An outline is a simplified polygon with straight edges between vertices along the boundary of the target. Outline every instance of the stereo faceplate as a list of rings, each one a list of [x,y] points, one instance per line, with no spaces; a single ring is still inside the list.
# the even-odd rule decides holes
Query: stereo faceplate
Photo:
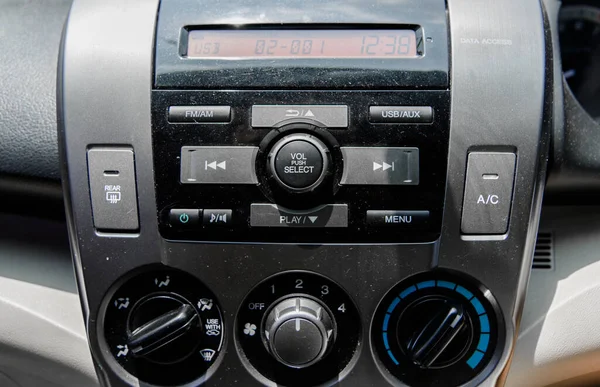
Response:
[[[444,199],[448,150],[449,91],[175,91],[155,90],[152,95],[153,143],[159,224],[160,232],[165,238],[203,241],[327,243],[432,241],[439,237]],[[288,187],[286,182],[309,182],[305,189]],[[277,176],[288,171],[292,178]]]

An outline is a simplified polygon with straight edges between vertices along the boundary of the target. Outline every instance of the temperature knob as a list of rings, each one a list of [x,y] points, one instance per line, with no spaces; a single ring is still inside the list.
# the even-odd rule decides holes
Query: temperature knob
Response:
[[[433,297],[421,301],[409,307],[399,320],[397,336],[404,351],[413,363],[423,369],[444,367],[452,364],[461,357],[471,344],[473,339],[471,322],[462,305],[451,300],[440,297]]]
[[[436,270],[408,278],[395,286],[382,300],[374,316],[371,334],[374,350],[379,361],[396,380],[407,386],[457,386],[469,383],[476,385],[486,378],[495,367],[504,339],[504,330],[502,314],[490,291],[474,280],[463,275],[449,271]]]
[[[334,323],[330,314],[322,304],[311,299],[303,297],[295,297],[280,302],[274,306],[266,317],[264,333],[269,352],[279,361],[291,367],[300,368],[307,367],[321,360],[325,355],[334,336]]]

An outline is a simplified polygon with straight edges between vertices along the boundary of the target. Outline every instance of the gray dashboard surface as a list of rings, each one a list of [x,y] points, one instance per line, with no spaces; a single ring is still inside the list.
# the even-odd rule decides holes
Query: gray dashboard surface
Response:
[[[532,270],[513,362],[507,382],[507,386],[545,386],[561,382],[565,385],[575,385],[574,378],[588,375],[586,385],[599,385],[600,357],[600,302],[600,211],[600,207],[548,207],[543,209],[540,232],[552,232],[554,252],[554,270]]]
[[[59,179],[59,170],[56,127],[56,72],[61,33],[71,2],[70,0],[0,0],[0,174],[22,175],[31,177]]]
[[[67,239],[66,225],[62,222],[49,221],[19,216],[0,214],[0,387],[90,387],[98,385],[88,346]]]

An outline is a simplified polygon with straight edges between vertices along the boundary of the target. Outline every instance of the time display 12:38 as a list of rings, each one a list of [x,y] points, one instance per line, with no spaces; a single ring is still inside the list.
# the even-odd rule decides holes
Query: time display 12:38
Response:
[[[193,58],[300,58],[405,58],[418,56],[416,34],[414,30],[209,30],[194,30],[189,32],[187,56]]]

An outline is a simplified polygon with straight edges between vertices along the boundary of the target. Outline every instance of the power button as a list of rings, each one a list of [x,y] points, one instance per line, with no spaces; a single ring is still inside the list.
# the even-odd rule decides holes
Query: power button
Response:
[[[200,209],[171,209],[169,212],[169,224],[174,228],[182,229],[199,227],[200,223]]]

